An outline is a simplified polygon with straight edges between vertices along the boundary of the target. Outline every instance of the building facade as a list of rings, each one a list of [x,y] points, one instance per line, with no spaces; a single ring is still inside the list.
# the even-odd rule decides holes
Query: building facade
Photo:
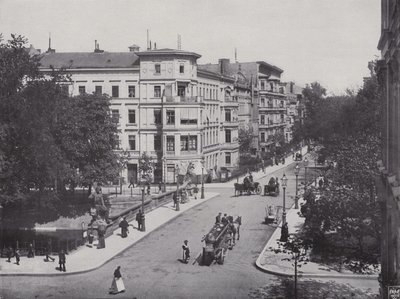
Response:
[[[381,177],[377,181],[377,185],[379,189],[383,222],[382,224],[381,257],[381,290],[382,298],[388,298],[387,294],[389,286],[400,286],[400,170],[400,82],[400,5],[399,1],[393,0],[381,0],[381,36],[379,41],[378,48],[381,52],[381,59],[378,63],[378,79],[382,88],[383,93],[382,130],[383,152],[383,159],[377,163],[381,173]]]
[[[236,79],[235,88],[235,92],[237,96],[239,105],[239,110],[238,119],[241,128],[251,128],[253,133],[253,154],[258,154],[261,152],[268,152],[275,141],[273,137],[280,134],[285,136],[285,129],[287,125],[287,100],[285,84],[281,82],[282,69],[263,61],[238,63],[230,63],[229,59],[220,59],[218,64],[212,64],[200,65],[199,68],[231,76]]]
[[[235,79],[213,72],[197,70],[197,60],[201,55],[192,52],[169,49],[158,49],[141,51],[134,44],[129,52],[111,53],[96,49],[91,53],[57,53],[53,50],[43,55],[41,62],[41,69],[45,74],[53,68],[57,69],[64,68],[71,80],[63,83],[70,95],[74,96],[84,93],[108,94],[111,98],[111,116],[118,121],[120,147],[115,150],[127,156],[127,165],[122,174],[126,181],[131,177],[138,182],[139,158],[145,152],[155,160],[154,181],[175,182],[177,173],[184,174],[190,161],[195,165],[195,174],[205,173],[212,171],[214,175],[222,170],[235,168],[238,161],[238,103],[233,95]]]

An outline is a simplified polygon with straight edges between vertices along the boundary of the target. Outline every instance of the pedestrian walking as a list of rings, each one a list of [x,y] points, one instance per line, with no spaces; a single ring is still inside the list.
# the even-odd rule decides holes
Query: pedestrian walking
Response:
[[[9,246],[7,250],[7,258],[9,259],[6,261],[10,263],[11,261],[11,259],[13,255],[13,250],[11,246]]]
[[[20,265],[20,252],[18,248],[15,250],[15,252],[16,264],[19,265]]]
[[[121,236],[122,238],[126,238],[127,237],[129,232],[128,227],[129,229],[129,224],[126,219],[126,218],[125,216],[121,222],[120,222],[119,226],[121,229]]]
[[[132,188],[130,187],[134,188],[134,178],[132,175],[129,180],[130,184],[129,183],[128,188]]]
[[[119,265],[115,271],[114,271],[112,283],[110,288],[109,291],[110,294],[117,294],[123,292],[125,292],[125,288],[120,270],[121,267]]]
[[[147,195],[150,195],[151,191],[151,187],[150,183],[147,183]]]
[[[27,257],[30,258],[34,258],[34,248],[32,244],[30,243],[28,248],[28,252]]]
[[[138,230],[141,231],[142,227],[142,215],[141,215],[142,213],[141,208],[138,213],[136,215],[136,220],[138,224]]]
[[[158,193],[159,195],[162,191],[162,184],[163,183],[159,182],[158,187]]]
[[[66,272],[66,266],[65,268],[66,260],[66,256],[64,250],[61,250],[59,253],[59,267],[60,271]]]
[[[190,258],[190,250],[188,244],[188,240],[184,240],[184,244],[182,245],[183,253],[183,260],[185,263],[189,263],[188,262]]]
[[[98,228],[97,227],[98,235],[98,242],[97,249],[101,249],[105,248],[105,236],[107,227],[107,223],[102,219],[98,219],[100,220],[97,220]]]
[[[173,207],[175,208],[178,202],[178,197],[177,192],[174,192],[173,195],[173,203],[174,203]]]
[[[46,248],[46,257],[45,261],[48,262],[50,259],[53,263],[55,260],[55,258],[51,257],[52,249],[51,239],[48,239],[48,240]]]

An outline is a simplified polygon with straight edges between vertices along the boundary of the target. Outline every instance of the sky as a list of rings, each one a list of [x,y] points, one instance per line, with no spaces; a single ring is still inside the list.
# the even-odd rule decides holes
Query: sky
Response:
[[[301,86],[318,80],[332,94],[342,94],[347,88],[356,89],[361,86],[363,78],[369,74],[367,67],[368,61],[375,59],[379,54],[377,46],[380,35],[380,0],[167,0],[0,0],[0,31],[5,39],[9,39],[11,33],[24,35],[35,48],[47,50],[49,34],[51,32],[52,46],[58,52],[89,52],[94,50],[94,40],[98,41],[102,50],[113,52],[126,52],[131,44],[138,44],[142,50],[146,50],[147,30],[153,43],[157,42],[157,48],[177,48],[177,34],[181,35],[182,50],[192,51],[202,55],[198,64],[217,63],[219,58],[228,58],[234,62],[236,47],[238,62],[245,62],[262,60],[277,66],[284,70],[281,81],[292,81]]]

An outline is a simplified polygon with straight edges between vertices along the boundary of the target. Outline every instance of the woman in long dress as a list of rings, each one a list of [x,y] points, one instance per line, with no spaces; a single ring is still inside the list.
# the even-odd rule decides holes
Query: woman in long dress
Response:
[[[114,270],[114,275],[111,287],[109,293],[112,294],[119,294],[117,293],[125,292],[125,288],[120,270],[121,267],[119,265],[115,271]]]
[[[126,238],[128,233],[128,228],[129,226],[128,221],[127,223],[125,216],[121,222],[120,222],[119,226],[121,229],[121,234],[122,238]]]

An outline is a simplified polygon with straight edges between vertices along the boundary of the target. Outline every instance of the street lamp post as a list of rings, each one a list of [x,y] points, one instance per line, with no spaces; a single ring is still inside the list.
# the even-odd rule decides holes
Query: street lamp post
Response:
[[[201,192],[201,199],[204,199],[204,158],[203,156],[201,160],[202,168],[202,174],[201,181],[202,179]]]
[[[145,232],[146,228],[145,227],[145,216],[144,207],[145,191],[145,187],[143,184],[141,191],[142,189],[142,205],[141,222],[141,231]]]
[[[307,158],[307,156],[304,160],[305,172],[305,180],[304,191],[306,191],[307,187],[307,167],[309,162]]]
[[[163,190],[161,191],[166,192],[166,178],[167,174],[166,169],[166,159],[167,158],[163,157],[163,169],[164,173],[163,180]]]
[[[179,193],[179,167],[180,166],[176,165],[176,181],[177,185],[176,194],[176,207],[175,205],[176,211],[180,211],[179,202],[179,195],[178,197]]]
[[[287,241],[288,235],[288,229],[286,219],[286,210],[285,193],[287,185],[287,182],[288,180],[285,174],[283,174],[283,176],[281,180],[282,181],[283,195],[283,206],[282,221],[281,236],[280,241],[285,242]]]
[[[295,209],[296,209],[300,208],[298,206],[298,177],[300,169],[300,168],[297,162],[294,172],[295,172],[296,179],[296,183],[295,200]]]

